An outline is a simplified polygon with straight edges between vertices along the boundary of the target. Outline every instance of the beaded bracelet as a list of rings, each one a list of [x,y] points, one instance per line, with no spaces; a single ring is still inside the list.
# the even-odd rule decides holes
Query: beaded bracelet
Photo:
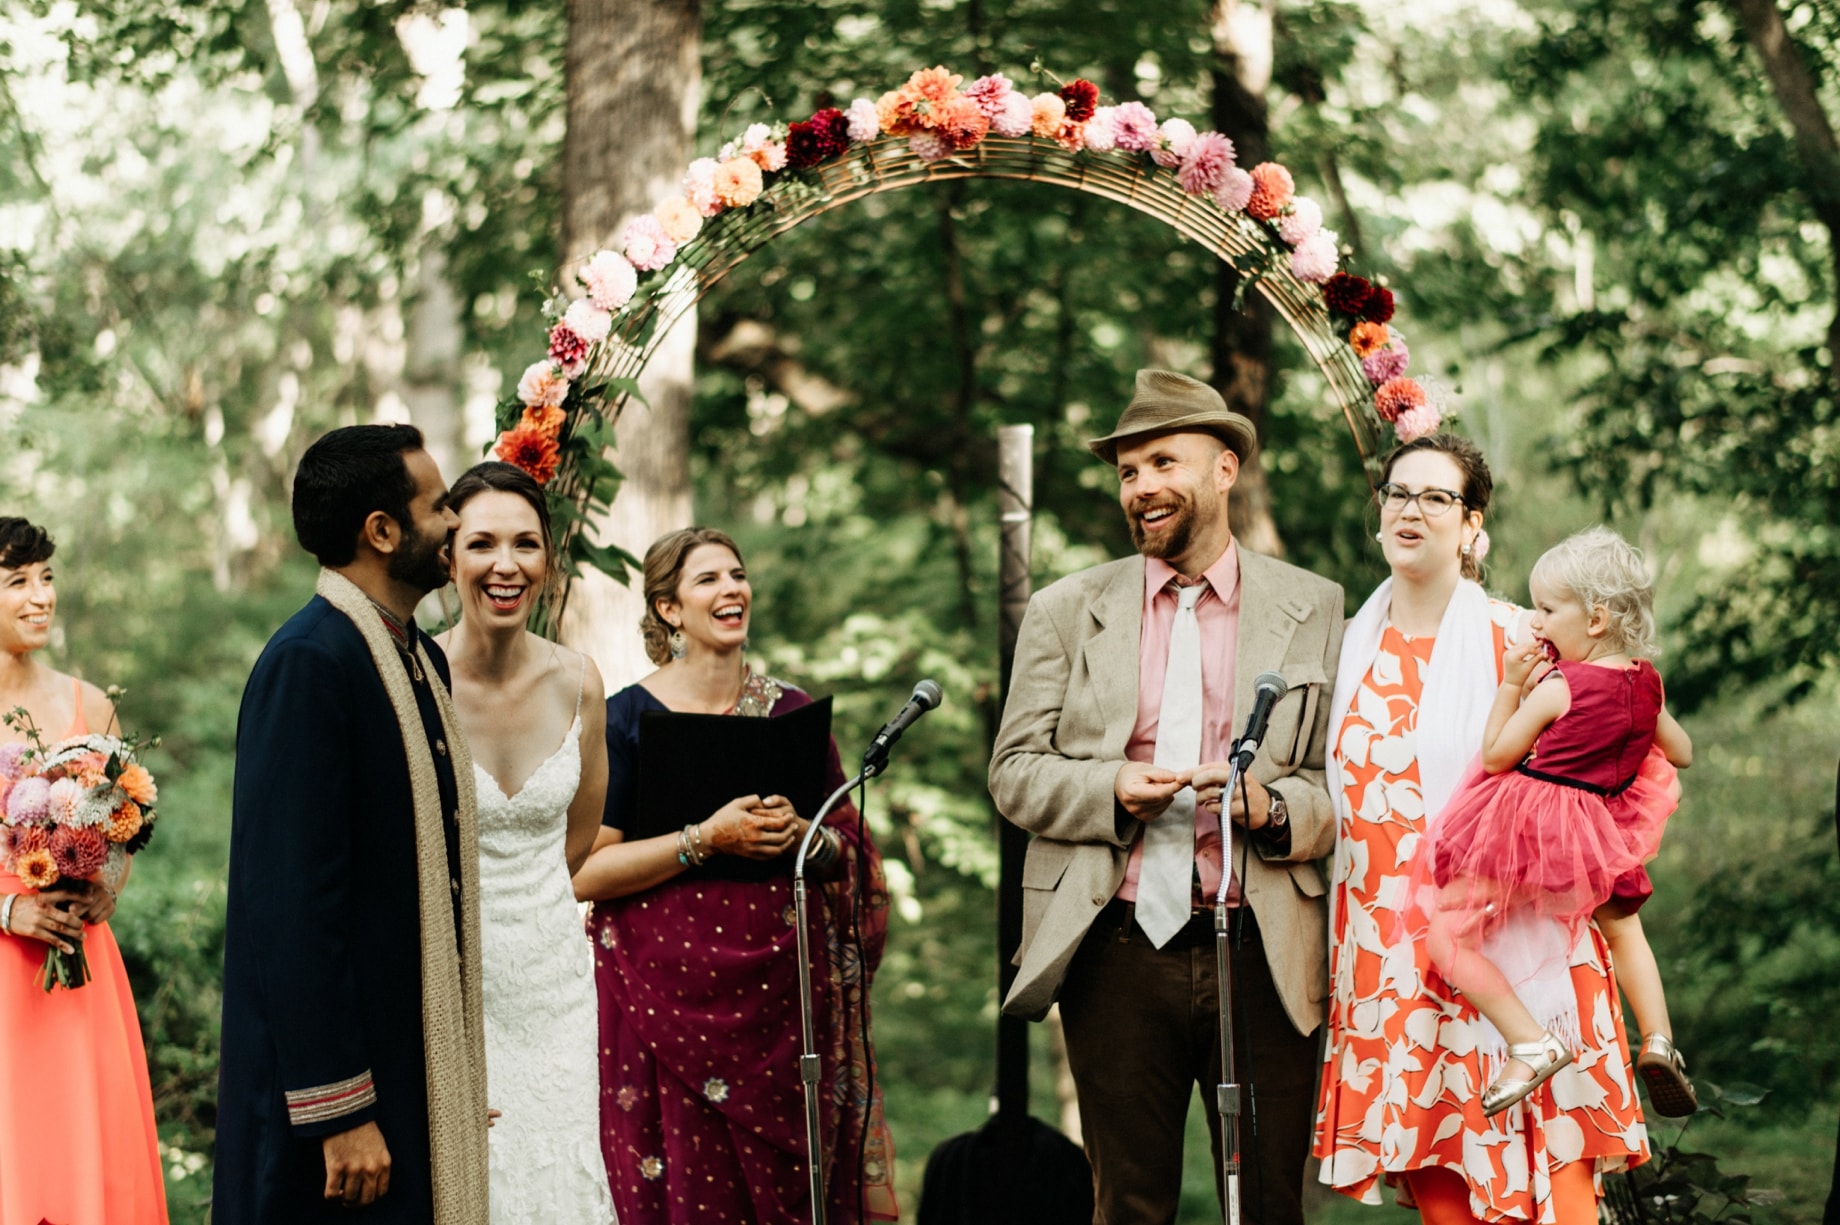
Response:
[[[685,826],[679,835],[678,861],[683,867],[702,866],[707,862],[708,854],[701,843],[700,824],[693,823]]]

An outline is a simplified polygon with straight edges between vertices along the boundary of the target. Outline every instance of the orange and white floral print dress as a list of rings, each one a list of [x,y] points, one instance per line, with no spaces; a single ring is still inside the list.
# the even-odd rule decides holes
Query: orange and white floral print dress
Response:
[[[1527,1100],[1530,1105],[1485,1119],[1479,1097],[1490,1073],[1478,1053],[1481,1018],[1431,967],[1426,948],[1398,931],[1398,911],[1426,825],[1415,740],[1420,699],[1435,637],[1410,638],[1389,625],[1332,744],[1330,784],[1345,791],[1332,886],[1331,992],[1324,1070],[1314,1146],[1323,1182],[1366,1203],[1381,1204],[1379,1184],[1407,1171],[1443,1166],[1461,1175],[1471,1190],[1471,1211],[1482,1220],[1552,1222],[1549,1171],[1572,1161],[1591,1160],[1598,1176],[1647,1160],[1647,1142],[1606,945],[1593,924],[1574,948],[1569,972],[1578,997],[1581,1044],[1577,1060]],[[1498,661],[1518,608],[1489,601]]]

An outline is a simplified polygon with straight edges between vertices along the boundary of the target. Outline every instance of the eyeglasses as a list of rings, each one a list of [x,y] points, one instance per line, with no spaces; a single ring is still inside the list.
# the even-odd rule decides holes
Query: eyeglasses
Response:
[[[1401,485],[1389,482],[1379,487],[1377,497],[1383,510],[1393,514],[1402,514],[1409,503],[1416,502],[1422,514],[1428,518],[1439,518],[1464,500],[1457,492],[1430,486],[1415,493]]]

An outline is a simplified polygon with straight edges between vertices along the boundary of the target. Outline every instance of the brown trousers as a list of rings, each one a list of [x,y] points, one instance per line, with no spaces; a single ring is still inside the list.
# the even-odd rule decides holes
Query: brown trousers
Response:
[[[1220,1118],[1213,1102],[1220,1078],[1219,1011],[1212,911],[1200,913],[1161,949],[1153,948],[1134,920],[1132,905],[1114,900],[1101,912],[1074,958],[1059,999],[1067,1049],[1080,1107],[1084,1144],[1095,1175],[1095,1225],[1173,1225],[1177,1217],[1187,1110],[1199,1086],[1212,1138],[1217,1193],[1221,1195]],[[1241,909],[1232,921],[1246,926],[1233,947],[1235,1065],[1243,1095],[1240,1131],[1242,1220],[1249,1225],[1302,1225],[1301,1196],[1311,1128],[1320,1034],[1300,1035],[1290,1021],[1276,992],[1251,909]]]

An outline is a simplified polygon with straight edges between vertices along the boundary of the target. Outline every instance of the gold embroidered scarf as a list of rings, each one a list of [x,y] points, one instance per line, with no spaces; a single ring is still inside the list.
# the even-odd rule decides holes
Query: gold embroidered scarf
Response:
[[[454,913],[438,777],[408,672],[399,649],[368,596],[342,575],[322,568],[316,591],[355,624],[371,653],[400,726],[410,776],[415,832],[421,929],[422,1017],[430,1153],[435,1225],[485,1225],[488,1219],[487,1105],[481,982],[477,815],[471,758],[449,694],[419,641],[415,651],[436,699],[457,787],[462,928],[455,957]]]

